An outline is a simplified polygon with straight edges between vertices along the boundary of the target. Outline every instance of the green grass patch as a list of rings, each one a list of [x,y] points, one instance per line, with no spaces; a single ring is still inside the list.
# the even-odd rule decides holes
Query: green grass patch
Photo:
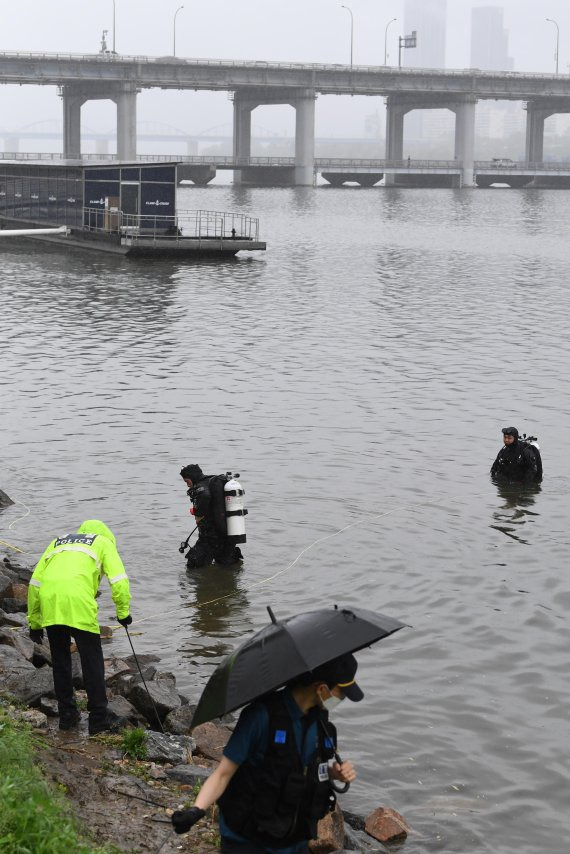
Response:
[[[146,730],[140,727],[124,731],[122,738],[121,747],[124,755],[137,760],[145,760],[148,755]]]
[[[105,854],[113,849],[106,847],[94,847],[83,838],[69,807],[60,791],[49,786],[35,760],[34,741],[29,729],[15,723],[0,709],[0,851],[4,854],[61,854],[66,851],[81,854]]]

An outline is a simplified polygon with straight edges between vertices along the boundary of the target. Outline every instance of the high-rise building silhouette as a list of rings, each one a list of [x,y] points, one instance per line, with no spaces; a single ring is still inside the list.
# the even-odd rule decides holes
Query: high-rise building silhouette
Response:
[[[405,0],[404,7],[404,19],[405,35],[410,35],[412,31],[417,31],[417,47],[402,50],[402,64],[409,67],[432,68],[444,68],[446,63],[446,26],[447,0]]]
[[[483,70],[500,71],[508,71],[513,70],[513,60],[508,54],[508,32],[504,26],[504,11],[502,7],[492,6],[472,8],[471,27],[471,67]]]

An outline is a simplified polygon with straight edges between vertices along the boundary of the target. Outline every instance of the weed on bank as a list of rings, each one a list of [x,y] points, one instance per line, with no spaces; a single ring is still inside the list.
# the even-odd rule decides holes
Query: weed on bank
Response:
[[[0,706],[0,851],[4,854],[61,854],[65,852],[76,852],[80,854],[110,854],[115,849],[107,847],[93,847],[82,837],[62,792],[49,785],[36,761],[34,745],[38,742],[29,727],[12,720]]]

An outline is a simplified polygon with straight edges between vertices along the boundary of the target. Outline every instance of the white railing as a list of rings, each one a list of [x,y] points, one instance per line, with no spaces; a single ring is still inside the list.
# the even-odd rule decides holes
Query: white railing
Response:
[[[106,234],[113,233],[136,241],[143,239],[180,241],[186,239],[195,239],[199,241],[217,240],[222,241],[240,240],[259,241],[259,219],[240,213],[203,210],[180,210],[175,216],[159,215],[135,215],[113,210],[103,210],[99,208],[84,208],[84,230]]]

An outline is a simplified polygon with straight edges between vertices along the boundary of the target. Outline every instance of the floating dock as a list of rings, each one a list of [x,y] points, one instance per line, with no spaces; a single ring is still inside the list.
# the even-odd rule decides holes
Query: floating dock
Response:
[[[264,251],[267,244],[259,239],[259,219],[239,213],[201,210],[177,210],[176,201],[178,163],[163,164],[140,162],[87,163],[83,161],[18,159],[0,162],[0,228],[38,230],[37,239],[59,244],[129,256],[229,256],[241,251]],[[59,235],[41,233],[45,228],[66,227],[68,233]]]

